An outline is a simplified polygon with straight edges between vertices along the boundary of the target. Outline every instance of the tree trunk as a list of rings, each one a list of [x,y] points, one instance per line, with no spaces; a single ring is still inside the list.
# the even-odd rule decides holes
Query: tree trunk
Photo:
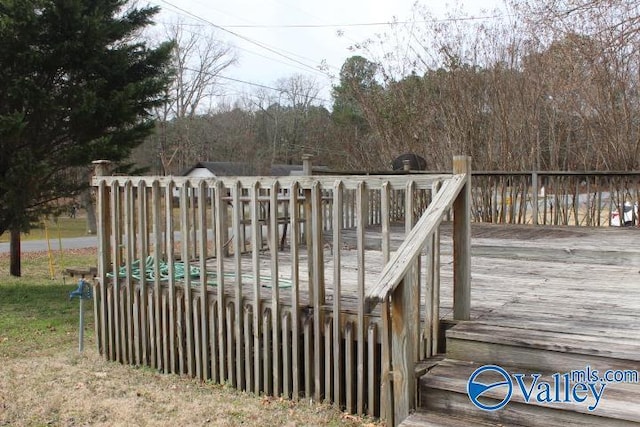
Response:
[[[21,234],[19,229],[12,229],[10,232],[10,275],[17,277],[21,277]]]
[[[91,189],[86,189],[80,194],[81,203],[86,210],[87,216],[87,234],[91,235],[95,235],[97,231],[97,226],[95,208],[91,194]]]

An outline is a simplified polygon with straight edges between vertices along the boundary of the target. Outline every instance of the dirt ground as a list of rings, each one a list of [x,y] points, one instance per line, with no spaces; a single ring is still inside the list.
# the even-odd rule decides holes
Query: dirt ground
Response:
[[[47,355],[0,359],[0,426],[95,426],[232,426],[241,425],[254,426],[351,425],[376,425],[370,421],[344,414],[329,406],[313,404],[308,401],[293,402],[285,399],[260,397],[238,391],[230,387],[200,382],[193,379],[161,374],[149,368],[138,368],[105,361],[92,348],[82,353],[70,349]]]

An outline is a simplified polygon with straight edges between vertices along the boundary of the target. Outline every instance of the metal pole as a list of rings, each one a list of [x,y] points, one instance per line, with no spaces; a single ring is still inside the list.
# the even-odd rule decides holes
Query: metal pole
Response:
[[[79,352],[81,353],[83,352],[84,330],[84,302],[83,304],[84,298],[80,297],[79,305],[80,309],[79,320]],[[83,285],[84,287],[84,282]]]

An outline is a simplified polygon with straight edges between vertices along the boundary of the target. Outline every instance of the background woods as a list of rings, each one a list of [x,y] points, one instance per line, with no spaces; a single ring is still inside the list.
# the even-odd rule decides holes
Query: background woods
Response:
[[[153,167],[159,173],[177,173],[193,163],[206,160],[240,160],[270,163],[298,163],[302,153],[313,152],[319,162],[336,169],[389,169],[392,158],[404,152],[415,152],[428,159],[428,170],[448,169],[452,152],[471,155],[477,170],[624,170],[638,168],[640,150],[638,85],[640,68],[638,50],[638,2],[560,1],[556,2],[510,2],[502,12],[485,19],[471,19],[460,9],[452,9],[450,20],[437,19],[417,4],[413,23],[391,24],[388,32],[354,46],[354,55],[345,61],[331,91],[331,100],[323,99],[318,81],[300,74],[280,79],[270,88],[261,87],[241,95],[202,99],[187,115],[167,108],[158,123],[156,135],[148,140],[136,160]],[[184,74],[178,66],[175,81],[203,84],[198,93],[208,95],[224,93],[224,82],[214,78],[198,80],[198,74]],[[194,51],[192,38],[182,43],[176,52],[193,53],[181,59],[181,63],[201,63],[202,51]],[[212,54],[221,52],[219,45],[205,37],[204,45],[217,60],[216,71],[232,65],[234,60]],[[155,161],[148,156],[149,149],[155,150]],[[182,98],[177,91],[173,106]]]

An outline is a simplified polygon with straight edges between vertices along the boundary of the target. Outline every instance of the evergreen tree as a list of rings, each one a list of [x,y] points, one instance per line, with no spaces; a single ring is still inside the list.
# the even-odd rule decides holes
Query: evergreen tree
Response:
[[[151,22],[158,9],[153,7],[135,8],[126,0],[1,0],[0,6],[0,142],[0,234],[10,230],[13,243],[19,245],[19,232],[29,230],[31,222],[46,213],[51,200],[76,194],[85,183],[79,183],[69,169],[86,165],[95,159],[106,159],[118,162],[128,157],[131,151],[154,127],[149,111],[163,102],[169,80],[167,68],[173,43],[167,41],[154,49],[139,39],[140,31]],[[20,276],[20,265],[12,250],[11,274]]]

